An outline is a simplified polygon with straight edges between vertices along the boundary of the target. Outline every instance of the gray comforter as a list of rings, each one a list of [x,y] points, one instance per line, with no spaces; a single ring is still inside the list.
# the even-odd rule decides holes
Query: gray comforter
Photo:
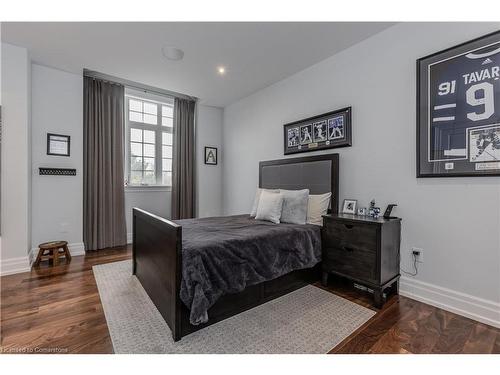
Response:
[[[321,260],[321,244],[320,227],[313,225],[279,224],[256,220],[247,215],[181,220],[175,221],[182,226],[182,277],[180,297],[183,302],[190,310],[190,323],[196,325],[208,321],[207,311],[222,295],[242,291],[248,286],[276,278],[294,270],[312,267]]]

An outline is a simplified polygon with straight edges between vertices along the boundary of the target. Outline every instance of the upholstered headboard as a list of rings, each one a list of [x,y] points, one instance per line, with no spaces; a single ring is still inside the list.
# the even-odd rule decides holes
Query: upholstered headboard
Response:
[[[338,214],[339,166],[339,154],[327,154],[323,155],[266,161],[259,162],[259,187],[273,189],[279,188],[292,190],[303,189],[309,189],[311,194],[322,194],[328,192],[332,192],[331,211]]]

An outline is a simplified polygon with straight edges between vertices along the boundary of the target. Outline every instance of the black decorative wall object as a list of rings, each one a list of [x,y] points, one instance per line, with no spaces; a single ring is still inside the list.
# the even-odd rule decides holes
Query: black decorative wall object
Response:
[[[39,170],[39,175],[49,175],[68,176],[76,176],[76,169],[66,168],[48,168],[40,167]]]

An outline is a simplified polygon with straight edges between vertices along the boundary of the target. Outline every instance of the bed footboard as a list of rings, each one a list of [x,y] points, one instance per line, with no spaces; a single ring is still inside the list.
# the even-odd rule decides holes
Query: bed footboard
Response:
[[[156,306],[171,330],[175,342],[181,339],[181,303],[179,295],[182,271],[182,227],[175,223],[140,209],[134,207],[133,212],[133,273],[139,280],[147,293]]]
[[[178,341],[184,336],[281,296],[315,281],[319,280],[319,265],[312,268],[293,271],[278,278],[250,286],[238,293],[225,295],[218,300],[208,311],[210,319],[207,323],[195,326],[190,324],[189,317],[189,310],[180,299],[180,292],[182,276],[182,226],[138,208],[133,208],[133,272],[136,276],[170,328],[174,341]]]

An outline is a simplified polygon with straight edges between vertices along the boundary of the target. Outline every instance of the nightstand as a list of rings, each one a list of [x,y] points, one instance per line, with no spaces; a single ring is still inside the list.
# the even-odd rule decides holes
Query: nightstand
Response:
[[[394,293],[398,294],[398,282],[400,275],[399,255],[401,230],[401,218],[388,219],[344,214],[323,215],[322,242],[322,282],[326,287],[329,274],[340,276],[373,290],[374,294],[374,306],[378,308],[383,307],[383,291],[390,287]]]

